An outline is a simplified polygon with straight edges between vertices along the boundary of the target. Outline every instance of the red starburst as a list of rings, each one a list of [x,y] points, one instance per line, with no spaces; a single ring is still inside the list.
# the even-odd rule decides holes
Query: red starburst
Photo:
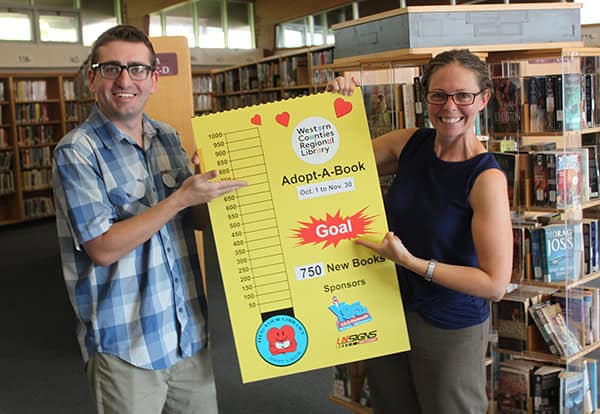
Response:
[[[341,217],[339,209],[333,216],[327,213],[325,219],[318,219],[312,216],[310,222],[298,221],[303,226],[293,230],[294,233],[292,237],[299,239],[298,245],[325,243],[322,248],[332,245],[336,248],[341,240],[352,240],[366,234],[372,233],[369,228],[375,216],[368,216],[364,213],[367,207],[365,207],[352,216]]]

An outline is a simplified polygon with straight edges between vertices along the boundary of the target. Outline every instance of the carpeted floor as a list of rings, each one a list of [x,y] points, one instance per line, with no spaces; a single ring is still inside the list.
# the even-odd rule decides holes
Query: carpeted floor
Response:
[[[0,281],[0,414],[94,414],[92,408],[79,349],[75,338],[73,313],[63,284],[54,220],[43,220],[30,223],[0,228]],[[222,287],[217,274],[209,277],[209,304],[213,345],[213,357],[220,414],[346,414],[350,412],[328,401],[331,385],[331,369],[326,369],[243,385],[240,379]]]

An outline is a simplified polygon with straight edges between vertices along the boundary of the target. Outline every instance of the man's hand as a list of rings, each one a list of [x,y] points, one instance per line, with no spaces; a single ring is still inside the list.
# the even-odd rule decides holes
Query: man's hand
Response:
[[[212,170],[205,173],[196,174],[186,179],[176,193],[179,198],[179,202],[182,208],[186,208],[192,206],[206,203],[224,194],[248,185],[246,181],[236,180],[210,181],[218,176],[217,170]]]

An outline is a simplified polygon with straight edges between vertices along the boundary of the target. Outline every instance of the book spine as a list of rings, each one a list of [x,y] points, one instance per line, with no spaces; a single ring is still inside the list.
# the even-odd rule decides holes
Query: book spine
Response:
[[[562,75],[555,75],[556,94],[555,101],[556,115],[556,119],[555,124],[556,130],[562,131],[564,126],[563,93],[563,80]]]
[[[534,280],[539,281],[543,281],[542,259],[540,245],[540,238],[541,228],[534,228],[530,230],[530,247],[532,262],[533,272],[533,276]]]

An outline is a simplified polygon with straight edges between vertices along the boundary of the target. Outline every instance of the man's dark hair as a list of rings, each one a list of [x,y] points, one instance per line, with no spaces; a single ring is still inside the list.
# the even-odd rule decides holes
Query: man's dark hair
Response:
[[[156,62],[156,54],[152,44],[146,34],[132,25],[117,25],[107,30],[98,37],[92,47],[91,54],[91,60],[90,64],[99,63],[97,62],[98,56],[98,49],[108,43],[115,41],[122,41],[136,43],[144,43],[150,51],[150,64],[154,69]]]

